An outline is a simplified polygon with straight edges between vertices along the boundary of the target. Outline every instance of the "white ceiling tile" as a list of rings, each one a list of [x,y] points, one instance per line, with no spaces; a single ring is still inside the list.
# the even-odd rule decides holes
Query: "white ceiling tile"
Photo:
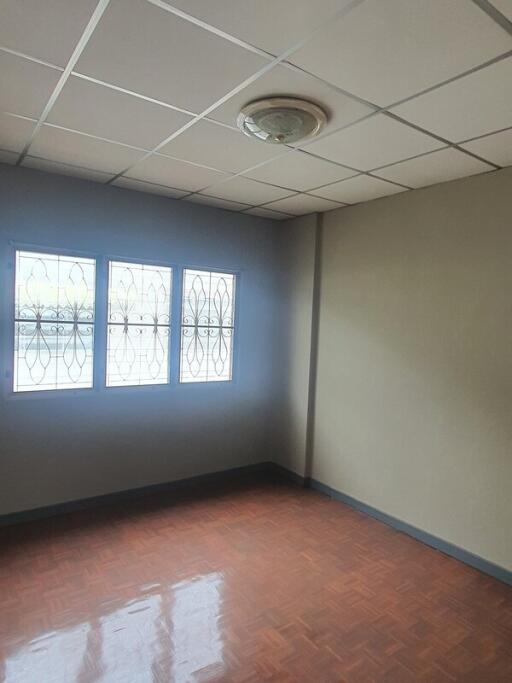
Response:
[[[276,211],[271,210],[264,207],[254,207],[244,213],[274,220],[284,220],[291,219],[292,215]]]
[[[357,169],[365,171],[442,147],[443,143],[383,114],[378,114],[336,133],[313,142],[306,147],[307,151]]]
[[[469,139],[510,126],[512,119],[512,57],[501,61],[416,98],[393,109],[393,112],[410,121],[455,142]]]
[[[404,189],[398,186],[379,179],[364,175],[360,175],[350,179],[342,181],[315,191],[315,194],[333,200],[350,204],[367,201],[404,191]]]
[[[97,0],[2,0],[1,7],[0,36],[0,45],[57,65],[62,67],[66,65],[97,4]]]
[[[214,197],[198,194],[188,196],[186,200],[194,203],[201,204],[233,211],[241,211],[248,208],[250,205],[243,203],[234,202]]]
[[[464,0],[367,0],[357,6],[347,15],[320,32],[301,49],[290,56],[290,61],[367,100],[382,106],[391,104],[468,70],[512,48],[512,38],[484,12],[472,2]]]
[[[349,0],[284,0],[214,0],[169,0],[168,3],[244,41],[277,55],[298,42],[331,17],[338,10],[349,4]]]
[[[176,199],[186,196],[187,192],[173,188],[137,180],[121,176],[114,181],[112,185],[127,189],[153,194],[161,195]]]
[[[146,149],[152,149],[172,133],[191,120],[191,117],[179,112],[109,88],[72,76],[63,89],[49,115],[48,122]]]
[[[371,113],[372,109],[341,93],[335,89],[313,77],[290,68],[278,65],[211,113],[209,117],[231,125],[236,125],[236,118],[241,108],[250,101],[273,96],[288,96],[301,97],[314,102],[323,108],[328,116],[328,121],[322,132],[336,129],[353,122]]]
[[[382,178],[416,188],[422,187],[488,171],[493,170],[491,166],[453,148],[448,148],[402,162],[376,172]]]
[[[270,185],[265,184],[239,176],[237,176],[227,181],[205,189],[205,194],[234,201],[251,204],[261,204],[282,198],[291,194],[291,191]]]
[[[19,155],[15,153],[7,151],[0,149],[0,163],[10,164],[11,165],[15,165],[19,157]]]
[[[300,151],[295,151],[280,157],[247,173],[247,177],[300,191],[308,190],[355,175],[354,171],[349,170],[337,165],[310,155]]]
[[[505,16],[512,22],[512,0],[491,0],[492,5]]]
[[[30,138],[30,136],[35,126],[35,122],[29,120],[11,116],[6,114],[0,113],[0,148],[8,151],[21,152]]]
[[[198,113],[210,105],[268,62],[262,58],[143,0],[112,0],[78,62],[76,71]]]
[[[259,163],[270,159],[282,153],[281,147],[260,142],[249,138],[240,132],[206,121],[199,121],[158,151],[182,159],[212,167],[229,172],[236,173]]]
[[[500,166],[507,166],[512,165],[512,129],[508,129],[494,134],[465,143],[461,144],[462,147]]]
[[[195,191],[205,187],[225,177],[223,173],[159,155],[153,155],[138,163],[125,175],[129,177],[148,182],[188,191]]]
[[[60,77],[61,71],[0,51],[0,110],[31,117],[39,117],[42,112]]]
[[[335,209],[340,208],[343,204],[317,197],[305,194],[300,194],[270,203],[265,207],[272,210],[283,211],[295,215],[302,215],[315,212],[323,212]]]
[[[34,169],[50,173],[55,173],[105,183],[108,179],[112,177],[112,174],[105,173],[85,168],[56,162],[45,159],[26,156],[23,161],[22,165]]]
[[[71,132],[49,126],[43,125],[37,134],[30,148],[31,155],[62,163],[70,164],[112,174],[118,173],[139,159],[143,153],[134,149]]]

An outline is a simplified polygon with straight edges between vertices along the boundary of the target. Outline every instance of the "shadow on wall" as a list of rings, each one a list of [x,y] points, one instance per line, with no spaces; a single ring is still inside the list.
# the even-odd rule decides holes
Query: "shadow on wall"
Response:
[[[278,456],[277,462],[288,469],[303,476],[307,467],[306,459],[308,428],[308,416],[310,393],[310,370],[313,315],[314,282],[315,274],[315,250],[318,215],[313,214],[284,222],[282,233],[284,256],[281,275],[281,285],[283,296],[283,306],[281,323],[284,335],[279,372],[281,387],[281,427],[282,449]]]

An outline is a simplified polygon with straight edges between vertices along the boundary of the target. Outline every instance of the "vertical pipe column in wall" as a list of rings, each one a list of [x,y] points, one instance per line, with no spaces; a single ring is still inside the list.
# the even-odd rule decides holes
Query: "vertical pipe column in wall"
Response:
[[[311,332],[309,376],[307,418],[304,478],[306,485],[311,479],[314,454],[314,436],[316,393],[319,331],[320,303],[322,272],[323,219],[323,214],[316,214],[314,272]]]

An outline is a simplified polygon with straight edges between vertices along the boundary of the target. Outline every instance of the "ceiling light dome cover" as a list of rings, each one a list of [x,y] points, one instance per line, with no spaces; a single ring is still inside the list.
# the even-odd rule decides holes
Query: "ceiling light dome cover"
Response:
[[[317,105],[306,100],[288,97],[271,97],[273,98],[260,99],[249,103],[242,108],[237,119],[237,125],[244,134],[271,144],[288,144],[317,135],[327,120],[326,113]]]

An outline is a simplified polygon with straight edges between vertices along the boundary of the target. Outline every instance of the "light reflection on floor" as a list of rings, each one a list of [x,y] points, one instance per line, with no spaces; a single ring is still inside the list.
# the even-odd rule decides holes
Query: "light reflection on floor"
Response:
[[[221,573],[214,572],[182,581],[167,588],[154,585],[141,596],[98,616],[91,616],[89,620],[72,627],[41,634],[6,657],[4,683],[113,683],[118,681],[144,683],[167,681],[171,683],[189,683],[196,680],[207,681],[211,676],[216,677],[223,672],[223,643],[219,623],[222,607],[223,578]]]
[[[221,672],[223,650],[222,639],[219,627],[219,620],[221,612],[221,601],[222,575],[217,572],[188,581],[183,582],[174,587],[174,603],[172,611],[172,643],[173,647],[172,678],[173,683],[185,683],[191,680],[192,673],[201,671],[203,681],[208,668],[217,675]]]

